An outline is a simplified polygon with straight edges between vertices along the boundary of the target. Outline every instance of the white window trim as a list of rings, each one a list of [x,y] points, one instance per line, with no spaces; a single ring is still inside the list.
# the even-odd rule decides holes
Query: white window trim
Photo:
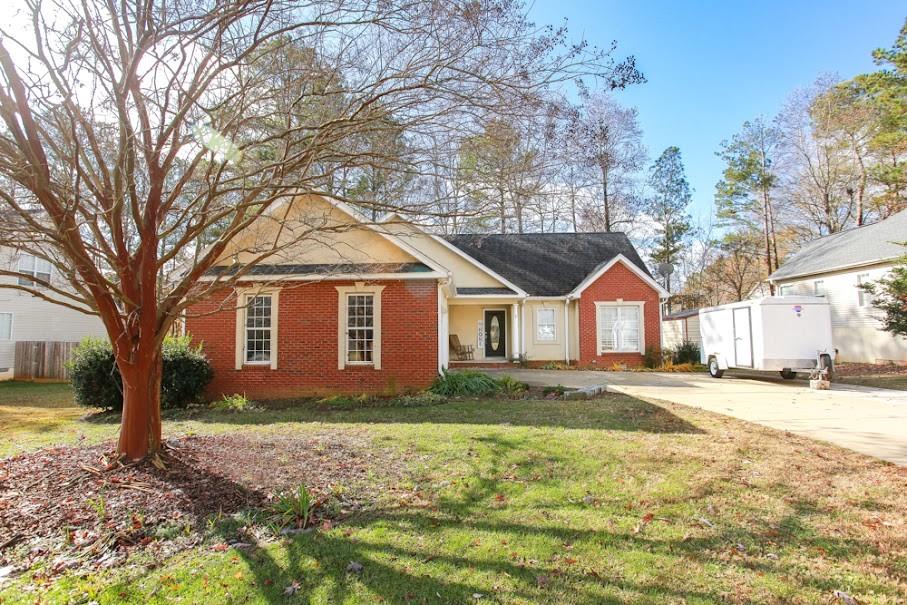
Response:
[[[558,316],[558,308],[541,306],[540,307],[536,307],[534,315],[535,317],[533,339],[534,344],[559,344]],[[550,311],[553,315],[552,324],[554,329],[553,338],[549,339],[545,339],[539,338],[539,320],[541,311]]]
[[[825,285],[825,280],[814,280],[813,285],[813,292],[815,296],[825,296],[826,292]],[[821,292],[819,291],[821,287]]]
[[[9,341],[13,341],[14,318],[14,314],[11,312],[0,312],[0,316],[7,315],[9,316],[9,338],[5,339],[0,337],[0,340]]]
[[[625,301],[620,298],[615,301],[595,301],[596,315],[596,330],[595,334],[596,342],[596,350],[598,355],[635,353],[644,354],[646,341],[645,336],[645,301]],[[639,309],[639,347],[638,351],[603,351],[600,335],[601,331],[601,307],[611,307],[612,306],[637,306]]]
[[[22,285],[41,288],[43,285],[34,280],[40,279],[45,282],[50,283],[53,277],[53,265],[49,262],[32,254],[23,252],[18,255],[17,266],[17,271],[20,275],[17,280],[18,285]],[[33,270],[30,272],[22,268],[22,260],[30,257],[33,261]],[[38,271],[38,262],[47,263],[48,272]],[[22,275],[30,275],[32,279],[24,277]],[[46,275],[46,279],[37,275]],[[23,283],[23,281],[29,282],[31,283]]]
[[[268,366],[272,369],[278,369],[278,344],[279,288],[256,288],[236,288],[237,297],[235,329],[235,370],[241,370],[245,366]],[[271,295],[271,357],[269,361],[245,361],[246,336],[246,325],[247,296]]]
[[[353,286],[334,286],[338,292],[338,322],[337,327],[338,349],[338,369],[342,370],[348,367],[372,367],[377,370],[381,370],[381,340],[382,292],[386,286],[380,285],[367,285],[363,282],[357,282]],[[369,294],[373,296],[373,349],[371,362],[347,362],[347,296],[357,294]]]

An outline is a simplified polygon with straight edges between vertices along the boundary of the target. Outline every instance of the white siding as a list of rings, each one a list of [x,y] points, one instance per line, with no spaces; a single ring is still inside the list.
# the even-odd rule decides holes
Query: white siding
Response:
[[[839,350],[839,360],[856,362],[907,361],[907,339],[894,336],[882,330],[878,310],[871,306],[859,306],[858,276],[865,276],[864,281],[876,281],[885,275],[891,267],[890,262],[872,266],[827,273],[815,276],[778,280],[777,284],[784,289],[784,295],[814,295],[816,291],[816,282],[820,282],[831,307],[831,317],[835,347]]]
[[[11,338],[7,340],[0,340],[0,378],[7,377],[14,364],[14,356],[15,342],[32,340],[77,342],[86,336],[107,337],[102,323],[98,317],[88,315],[45,301],[20,290],[1,287],[5,284],[15,284],[18,279],[0,275],[0,313],[13,313]],[[16,251],[6,248],[0,248],[0,266],[10,270],[17,270],[19,257]],[[52,281],[63,286],[59,278],[52,275]]]

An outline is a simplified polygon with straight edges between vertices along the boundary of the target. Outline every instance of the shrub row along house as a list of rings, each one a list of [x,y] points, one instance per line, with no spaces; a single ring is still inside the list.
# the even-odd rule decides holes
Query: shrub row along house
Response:
[[[491,363],[522,359],[534,364],[557,362],[587,366],[640,365],[647,347],[660,347],[660,300],[668,294],[652,277],[629,240],[623,233],[467,235],[439,237],[393,214],[377,224],[365,221],[353,208],[322,196],[300,196],[259,220],[220,260],[206,278],[215,285],[231,275],[235,283],[218,289],[188,310],[185,328],[203,346],[215,370],[210,394],[240,392],[252,397],[283,397],[323,393],[387,393],[427,387],[442,369],[457,363]],[[261,263],[251,267],[250,260],[265,250],[278,251]]]

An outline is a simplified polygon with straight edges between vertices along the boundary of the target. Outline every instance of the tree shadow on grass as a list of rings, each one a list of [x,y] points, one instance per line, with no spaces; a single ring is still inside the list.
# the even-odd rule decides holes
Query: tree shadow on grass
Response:
[[[573,526],[562,520],[575,511],[576,503],[556,502],[513,510],[489,510],[489,502],[513,484],[513,472],[523,476],[543,476],[552,466],[569,462],[555,451],[533,451],[526,438],[500,432],[472,437],[458,468],[459,485],[427,506],[383,505],[346,518],[340,526],[286,537],[275,543],[258,543],[233,549],[200,571],[224,582],[249,582],[248,576],[236,580],[227,558],[243,562],[252,578],[252,599],[270,604],[304,602],[467,603],[477,601],[519,600],[535,603],[657,603],[687,600],[706,603],[726,602],[728,593],[742,577],[772,577],[791,589],[826,595],[841,587],[834,577],[826,577],[826,563],[814,571],[803,567],[802,553],[820,552],[837,565],[861,558],[884,556],[874,541],[844,537],[811,529],[810,518],[822,512],[818,503],[806,497],[791,502],[792,510],[776,524],[780,532],[770,538],[762,531],[730,523],[727,517],[690,535],[653,530],[602,529],[588,517]],[[898,599],[894,582],[885,583],[875,575],[849,574],[856,589]],[[207,482],[226,491],[246,488],[197,467],[185,477],[185,486]],[[574,552],[595,553],[574,564],[535,552],[538,547],[557,551],[565,544],[571,544]],[[237,524],[221,523],[215,527],[222,541],[247,540],[246,535],[237,533]],[[143,597],[135,580],[110,588],[140,601]],[[630,567],[643,559],[654,565],[641,571]],[[726,582],[714,574],[715,566],[728,571]],[[218,500],[217,494],[207,493],[198,503]],[[765,556],[771,549],[782,553],[780,559]],[[351,561],[363,565],[360,571],[347,569]],[[485,549],[506,541],[507,546]],[[724,476],[712,480],[724,484]],[[688,498],[700,500],[694,492]]]

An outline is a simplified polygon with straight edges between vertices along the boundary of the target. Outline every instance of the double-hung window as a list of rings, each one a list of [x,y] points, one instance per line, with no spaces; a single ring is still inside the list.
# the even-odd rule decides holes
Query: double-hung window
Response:
[[[635,303],[609,304],[597,302],[598,353],[633,352],[643,352],[642,313],[642,305]]]
[[[18,272],[39,280],[46,282],[50,282],[52,268],[50,262],[30,254],[23,253],[19,255],[18,268]],[[19,285],[28,286],[38,285],[34,280],[24,276],[19,276],[18,281]]]
[[[338,340],[337,344],[338,360],[338,369],[367,366],[376,370],[381,370],[381,336],[382,292],[386,286],[365,284],[357,281],[354,285],[336,286],[338,293]]]
[[[813,286],[814,284],[814,295],[819,296],[825,296],[826,292],[825,287],[824,280],[815,280]]]
[[[346,319],[346,361],[350,364],[372,364],[374,360],[375,328],[375,315],[374,294],[368,293],[347,294],[346,301],[347,308]]]
[[[244,362],[250,364],[268,364],[272,361],[273,341],[273,298],[271,294],[260,294],[246,296],[245,329],[245,353]]]
[[[556,342],[556,314],[555,309],[545,308],[539,308],[536,313],[536,342]]]

